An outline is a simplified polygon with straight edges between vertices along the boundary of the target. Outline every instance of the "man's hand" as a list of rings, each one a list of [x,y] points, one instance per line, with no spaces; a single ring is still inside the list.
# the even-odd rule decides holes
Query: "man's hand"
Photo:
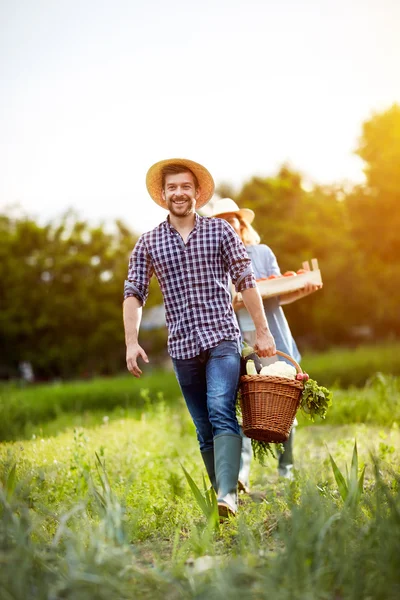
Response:
[[[128,369],[131,374],[138,378],[141,376],[142,372],[137,363],[138,358],[141,357],[144,362],[148,363],[149,361],[147,356],[145,352],[137,342],[136,344],[132,344],[127,346],[126,359]]]
[[[276,347],[274,339],[270,331],[266,330],[260,332],[256,329],[256,342],[254,348],[255,351],[259,357],[270,357],[276,355]]]

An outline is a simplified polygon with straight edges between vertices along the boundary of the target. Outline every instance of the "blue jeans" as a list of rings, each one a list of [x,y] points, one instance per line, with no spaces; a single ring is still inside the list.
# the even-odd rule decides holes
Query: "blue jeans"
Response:
[[[201,452],[212,449],[214,436],[224,433],[240,434],[235,408],[240,371],[240,357],[237,341],[224,340],[215,347],[202,352],[194,358],[188,359],[172,359],[174,370],[188,408],[195,425]]]

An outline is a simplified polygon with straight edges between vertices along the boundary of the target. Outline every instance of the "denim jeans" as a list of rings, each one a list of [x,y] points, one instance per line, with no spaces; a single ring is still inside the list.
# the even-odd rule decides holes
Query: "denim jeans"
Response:
[[[235,410],[236,400],[240,371],[240,358],[237,341],[224,340],[214,347],[202,352],[194,358],[188,359],[172,359],[174,370],[188,408],[195,425],[201,452],[212,449],[214,436],[224,433],[230,433],[239,434],[240,432]]]

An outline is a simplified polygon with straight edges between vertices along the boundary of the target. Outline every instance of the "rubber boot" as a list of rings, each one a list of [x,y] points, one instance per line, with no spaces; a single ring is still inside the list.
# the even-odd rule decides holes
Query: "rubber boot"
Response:
[[[221,519],[236,514],[238,501],[237,497],[238,475],[239,473],[242,439],[240,435],[228,433],[229,434],[220,434],[214,437],[214,446],[215,468],[217,487],[217,502],[219,515]]]
[[[284,452],[279,454],[278,461],[278,472],[279,476],[290,480],[294,480],[293,467],[293,442],[295,430],[295,424],[291,430],[289,437],[287,441],[283,443],[284,448]]]
[[[201,453],[206,470],[211,483],[214,490],[217,494],[217,486],[215,473],[214,448],[201,452]]]
[[[246,436],[241,427],[242,445],[239,474],[238,481],[239,491],[246,493],[250,493],[249,483],[250,467],[252,456],[252,450],[251,439]]]

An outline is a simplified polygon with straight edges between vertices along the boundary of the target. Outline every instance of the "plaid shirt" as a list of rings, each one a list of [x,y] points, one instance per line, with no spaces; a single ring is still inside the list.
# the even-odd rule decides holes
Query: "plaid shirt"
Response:
[[[232,228],[224,219],[201,217],[195,214],[195,225],[185,244],[181,236],[170,224],[168,218],[153,230],[142,235],[135,246],[129,261],[128,277],[125,282],[124,297],[134,296],[144,305],[147,299],[150,279],[154,272],[158,280],[164,299],[168,332],[168,350],[171,358],[186,359],[199,355],[201,351],[214,347],[222,340],[237,340],[239,351],[241,335],[231,303],[229,275],[237,291],[257,287],[250,261],[244,246]]]

